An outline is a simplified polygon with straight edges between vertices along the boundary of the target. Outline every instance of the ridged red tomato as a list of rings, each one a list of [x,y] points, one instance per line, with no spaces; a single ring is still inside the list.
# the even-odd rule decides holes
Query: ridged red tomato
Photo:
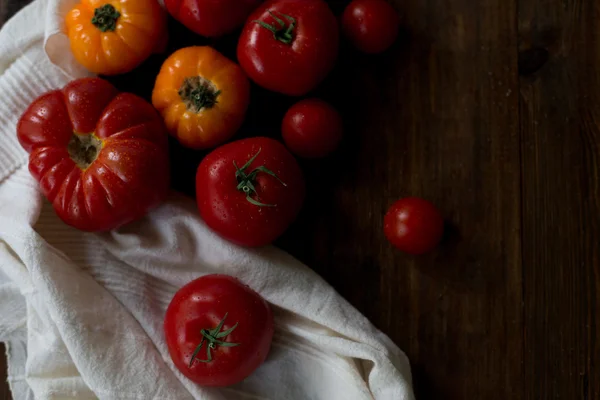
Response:
[[[61,219],[68,224],[85,231],[101,231],[113,229],[141,217],[165,199],[169,185],[169,167],[166,130],[159,114],[150,104],[138,96],[128,93],[120,93],[109,82],[96,78],[86,78],[73,81],[62,89],[49,92],[39,97],[29,106],[20,119],[17,128],[18,139],[25,150],[30,153],[29,170]]]

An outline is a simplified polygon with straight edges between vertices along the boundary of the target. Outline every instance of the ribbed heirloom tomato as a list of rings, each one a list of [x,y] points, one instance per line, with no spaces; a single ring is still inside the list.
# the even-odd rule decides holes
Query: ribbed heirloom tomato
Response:
[[[157,0],[83,0],[67,14],[65,21],[71,49],[76,60],[90,71],[97,74],[112,75],[131,71],[155,51],[161,51],[166,44],[167,37],[166,24],[166,14]]]
[[[224,238],[240,245],[249,246],[261,246],[269,244],[284,232],[300,211],[305,196],[305,185],[301,169],[294,158],[281,143],[269,138],[257,137],[233,142],[219,147],[204,158],[197,171],[196,182],[197,201],[200,213],[206,224]]]
[[[216,37],[230,32],[242,25],[250,12],[259,5],[262,0],[165,0],[165,5],[169,13],[188,28],[198,34],[209,37]]]
[[[17,128],[18,139],[25,150],[30,153],[29,170],[61,219],[68,224],[85,231],[102,231],[112,229],[141,217],[166,198],[169,185],[169,168],[166,130],[159,115],[149,103],[137,96],[129,93],[119,93],[111,84],[99,78],[87,78],[73,81],[62,89],[49,92],[36,99],[27,109],[19,120]]]
[[[164,63],[156,80],[152,96],[152,103],[162,114],[169,132],[173,135],[184,145],[191,148],[202,149],[213,147],[231,138],[243,123],[249,102],[250,86],[247,77],[239,66],[212,48],[205,46],[195,46],[181,49],[172,54]]]
[[[175,365],[186,377],[203,386],[226,386],[234,384],[247,377],[263,363],[269,352],[274,329],[272,312],[267,302],[257,293],[233,277],[222,275],[206,275],[187,284],[176,293],[168,307],[164,321],[165,336],[170,355]]]
[[[303,95],[314,89],[326,76],[333,67],[337,57],[339,36],[337,20],[326,3],[321,0],[272,0],[265,3],[251,14],[243,30],[238,43],[237,53],[240,64],[251,79],[259,85],[267,89],[288,95],[298,96]]]

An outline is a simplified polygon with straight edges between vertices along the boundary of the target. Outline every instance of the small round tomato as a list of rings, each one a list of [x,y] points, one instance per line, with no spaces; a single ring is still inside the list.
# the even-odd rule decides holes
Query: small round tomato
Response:
[[[283,233],[296,217],[301,208],[305,193],[305,184],[301,170],[295,159],[281,143],[269,138],[258,137],[241,140],[227,144],[218,148],[205,157],[199,166],[196,178],[197,201],[200,213],[206,224],[224,238],[239,245],[250,246],[262,246],[270,243]]]
[[[438,245],[442,238],[444,229],[444,222],[441,214],[433,204],[421,198],[410,197],[399,200],[391,206],[384,219],[384,232],[389,241],[397,248],[407,253],[417,255],[425,253],[430,251]]]
[[[166,198],[169,186],[169,168],[167,134],[159,114],[150,104],[138,96],[128,93],[120,93],[108,82],[98,78],[86,78],[73,81],[62,89],[49,92],[39,97],[29,106],[20,119],[17,126],[17,134],[21,145],[29,154],[29,169],[33,177],[39,182],[41,191],[53,205],[57,214],[65,223],[85,231],[103,231],[113,229],[141,217]]]
[[[262,364],[268,355],[274,330],[272,311],[267,302],[257,293],[236,279],[226,275],[206,275],[187,284],[176,293],[167,309],[164,321],[165,338],[170,355],[175,365],[186,377],[203,386],[229,386],[241,381],[247,377]]]
[[[336,149],[342,138],[343,130],[343,124],[341,116],[331,105],[324,101],[317,99],[307,99],[297,103],[290,108],[283,119],[282,128],[283,138],[288,148],[294,153],[302,157],[313,158],[322,157],[330,153]]]
[[[389,3],[384,0],[354,0],[348,5],[343,14],[342,19],[342,25],[344,33],[356,48],[363,52],[373,54],[382,52],[391,46],[398,36],[399,28],[399,17],[396,11]]]
[[[326,3],[321,0],[270,0],[260,7],[250,16],[243,30],[238,44],[237,53],[240,64],[251,79],[259,85],[272,91],[295,96],[303,95],[315,88],[326,76],[333,67],[338,53],[338,44],[339,38],[337,20]]]
[[[72,9],[66,16],[65,23],[71,49],[75,59],[87,69],[95,74],[111,75],[124,73],[130,71],[136,67],[155,51],[162,51],[166,44],[167,36],[166,23],[167,17],[165,12],[156,0],[84,0]]]
[[[262,0],[165,0],[165,6],[170,14],[189,29],[198,34],[208,37],[217,37],[233,31],[244,23],[251,11],[259,5]]]
[[[240,67],[212,48],[205,46],[196,46],[181,49],[172,54],[163,64],[156,81],[152,96],[152,102],[162,115],[169,131],[173,135],[185,146],[196,149],[204,149],[213,147],[231,138],[243,123],[249,102],[250,86],[247,78]]]

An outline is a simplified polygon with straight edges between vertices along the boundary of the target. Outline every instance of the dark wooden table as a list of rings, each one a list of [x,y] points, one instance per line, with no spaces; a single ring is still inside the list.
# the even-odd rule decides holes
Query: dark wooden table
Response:
[[[401,40],[386,54],[375,57],[360,56],[344,45],[337,69],[316,94],[333,102],[344,114],[348,128],[343,148],[329,160],[303,164],[309,183],[309,197],[303,215],[278,244],[315,269],[407,353],[412,362],[418,399],[600,399],[599,282],[600,278],[600,3],[596,0],[394,0],[405,22]],[[382,232],[382,216],[395,199],[409,195],[422,196],[438,204],[449,221],[445,242],[438,251],[423,257],[409,257],[389,247]],[[248,122],[240,135],[278,135],[279,120],[292,101],[255,88]],[[191,194],[194,170],[202,155],[174,147],[175,188]],[[120,87],[148,96],[162,59],[155,57],[134,75],[146,84],[131,87],[131,75],[112,80]],[[172,22],[171,49],[204,42]],[[231,57],[235,36],[211,43]],[[0,13],[3,21],[21,4],[1,2]],[[334,1],[331,6],[338,14],[346,1]]]

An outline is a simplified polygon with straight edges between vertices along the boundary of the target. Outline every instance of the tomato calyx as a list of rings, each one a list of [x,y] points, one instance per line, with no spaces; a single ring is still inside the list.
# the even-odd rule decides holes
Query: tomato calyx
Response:
[[[253,22],[258,23],[262,27],[269,30],[273,33],[275,39],[280,41],[285,44],[291,44],[294,38],[294,30],[296,26],[296,19],[291,16],[278,12],[280,16],[281,16],[289,22],[287,23],[282,19],[276,16],[273,12],[269,10],[269,14],[275,19],[276,23],[272,24],[268,24],[262,21],[258,20],[254,20]],[[279,26],[278,28],[277,23]]]
[[[113,31],[116,29],[116,25],[117,21],[120,16],[120,12],[116,10],[114,6],[110,4],[104,4],[103,6],[99,7],[94,10],[94,16],[91,21],[93,25],[97,27],[101,32]]]
[[[219,339],[227,337],[230,334],[237,328],[238,324],[237,322],[233,327],[222,332],[221,331],[227,317],[228,313],[225,313],[224,317],[217,326],[213,330],[202,329],[201,333],[203,337],[200,343],[196,348],[193,353],[188,367],[191,368],[195,360],[204,363],[212,362],[213,358],[212,359],[211,349],[215,350],[217,345],[224,347],[234,347],[240,345],[240,343],[225,342]],[[207,357],[204,361],[196,358],[199,352],[202,348],[205,341],[208,342],[206,347]]]
[[[205,108],[213,108],[218,102],[218,97],[222,91],[216,89],[216,88],[212,82],[200,76],[186,78],[183,83],[178,92],[180,97],[186,106],[188,110],[198,113]]]
[[[102,148],[102,141],[92,133],[90,134],[80,134],[74,133],[71,138],[67,146],[67,150],[70,157],[78,167],[84,170],[86,169],[94,162]]]
[[[258,152],[240,168],[239,168],[234,160],[233,163],[236,169],[235,176],[238,182],[237,190],[240,190],[246,194],[246,200],[252,204],[261,207],[275,207],[277,204],[267,204],[261,203],[258,194],[254,185],[258,173],[261,172],[266,173],[276,178],[283,186],[287,186],[275,173],[263,165],[255,168],[250,173],[246,174],[246,170],[261,152],[262,148],[259,148]],[[256,199],[252,198],[252,194],[256,196]]]

